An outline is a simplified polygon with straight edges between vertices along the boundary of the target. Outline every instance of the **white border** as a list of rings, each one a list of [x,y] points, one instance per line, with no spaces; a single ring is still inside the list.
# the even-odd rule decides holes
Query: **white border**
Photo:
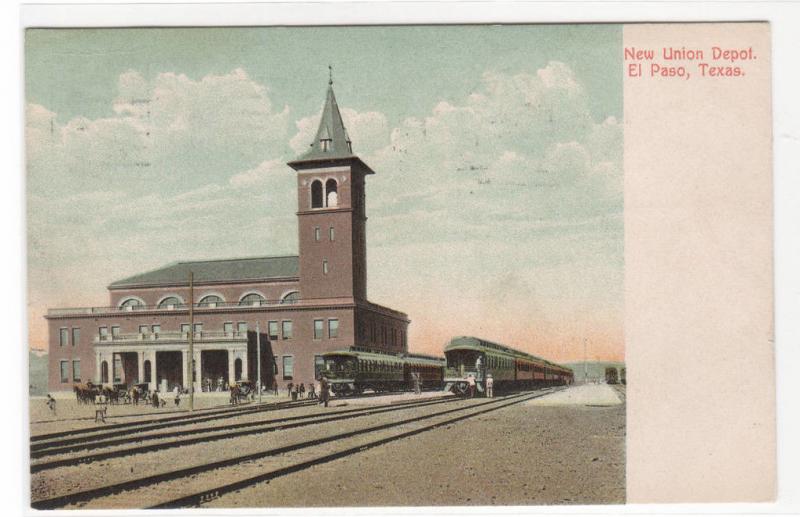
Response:
[[[5,411],[19,424],[4,426],[2,442],[14,451],[6,456],[4,467],[2,486],[7,513],[28,513],[29,476],[26,471],[28,394],[15,392],[27,384],[27,347],[15,344],[26,343],[25,234],[23,120],[23,28],[29,26],[71,27],[82,26],[175,26],[448,23],[538,23],[670,21],[770,21],[773,35],[773,62],[775,185],[776,360],[778,385],[779,499],[776,504],[672,505],[631,505],[624,507],[391,508],[379,510],[383,514],[404,515],[435,514],[440,515],[595,514],[800,513],[800,414],[796,398],[800,392],[800,377],[796,372],[800,362],[800,236],[800,93],[800,4],[779,2],[343,2],[242,4],[220,3],[181,4],[173,3],[137,5],[131,4],[73,5],[56,0],[47,5],[3,4],[0,11],[2,64],[19,74],[5,74],[15,79],[3,82],[4,120],[17,122],[3,125],[5,185],[1,188],[5,246],[19,251],[2,256],[6,290],[18,293],[18,303],[8,304],[2,316],[5,341],[11,354],[11,376],[5,385],[13,387],[13,393],[6,397]],[[298,510],[239,510],[202,512],[215,515],[295,515],[304,513],[318,515],[374,515],[377,509],[338,509]],[[109,512],[49,512],[47,513],[101,515]],[[146,512],[121,510],[122,515],[140,515]],[[186,515],[198,512],[174,511],[170,515]]]

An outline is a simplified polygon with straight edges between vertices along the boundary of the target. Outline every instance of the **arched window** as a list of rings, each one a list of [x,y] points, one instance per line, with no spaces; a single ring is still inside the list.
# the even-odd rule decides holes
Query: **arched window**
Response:
[[[146,360],[145,359],[143,367],[144,365],[143,380],[140,382],[147,382],[147,383],[151,382],[151,364],[150,360]]]
[[[338,201],[337,182],[333,179],[329,179],[326,183],[326,207],[338,207]]]
[[[242,360],[241,358],[236,358],[234,364],[235,381],[240,381],[242,378]]]
[[[239,305],[245,306],[259,306],[265,301],[264,297],[257,293],[250,293],[245,296],[240,300]]]
[[[102,361],[101,366],[101,378],[100,380],[102,384],[108,383],[108,365],[107,361]]]
[[[323,208],[323,186],[321,180],[315,180],[311,186],[311,208]]]
[[[290,304],[297,303],[298,300],[299,302],[299,292],[297,291],[292,291],[284,296],[279,303],[284,304]]]
[[[220,304],[224,301],[221,297],[214,295],[209,295],[204,297],[199,301],[198,306],[203,307],[215,307]]]
[[[165,298],[158,304],[158,308],[163,308],[172,309],[182,304],[182,301],[178,298],[174,296],[169,297]]]
[[[144,305],[140,299],[134,298],[130,298],[125,300],[121,305],[120,303],[120,308],[124,310],[132,310],[143,307]]]

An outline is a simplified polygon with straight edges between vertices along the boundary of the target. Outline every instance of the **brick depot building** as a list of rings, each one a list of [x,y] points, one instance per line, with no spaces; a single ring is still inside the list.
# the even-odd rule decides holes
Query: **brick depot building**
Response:
[[[189,387],[190,271],[194,280],[194,390],[216,389],[221,384],[256,378],[256,327],[260,332],[263,383],[309,382],[316,377],[323,352],[354,346],[397,353],[407,352],[408,315],[367,301],[365,178],[375,173],[352,152],[352,147],[340,115],[331,82],[315,140],[305,154],[289,164],[297,173],[299,256],[278,256],[175,263],[109,284],[109,307],[50,309],[46,317],[49,327],[49,390],[56,391],[72,390],[73,384],[86,381],[122,384],[149,383],[151,389],[172,390],[177,385]]]

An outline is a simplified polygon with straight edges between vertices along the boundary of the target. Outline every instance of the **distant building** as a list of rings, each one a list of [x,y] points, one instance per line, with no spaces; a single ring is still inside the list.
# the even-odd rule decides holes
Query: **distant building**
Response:
[[[69,390],[74,383],[89,381],[107,383],[147,383],[152,388],[171,390],[177,385],[190,386],[189,333],[194,332],[194,384],[196,391],[244,379],[256,379],[255,329],[258,323],[262,344],[262,382],[271,383],[274,377],[281,386],[291,381],[308,383],[318,375],[322,352],[355,346],[398,353],[407,351],[408,315],[367,301],[365,178],[375,172],[354,154],[330,83],[317,135],[307,152],[289,164],[297,173],[299,255],[179,262],[110,283],[108,307],[50,309],[46,317],[49,327],[49,390]],[[194,329],[190,329],[188,272],[194,275]]]

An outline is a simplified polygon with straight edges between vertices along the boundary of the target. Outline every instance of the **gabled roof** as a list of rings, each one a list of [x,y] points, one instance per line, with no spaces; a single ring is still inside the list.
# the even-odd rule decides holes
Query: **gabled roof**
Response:
[[[131,287],[187,284],[190,270],[193,274],[195,283],[255,280],[261,280],[273,278],[289,278],[298,276],[299,266],[299,256],[274,256],[272,257],[260,257],[182,262],[172,263],[160,268],[113,282],[108,287],[112,289]]]

